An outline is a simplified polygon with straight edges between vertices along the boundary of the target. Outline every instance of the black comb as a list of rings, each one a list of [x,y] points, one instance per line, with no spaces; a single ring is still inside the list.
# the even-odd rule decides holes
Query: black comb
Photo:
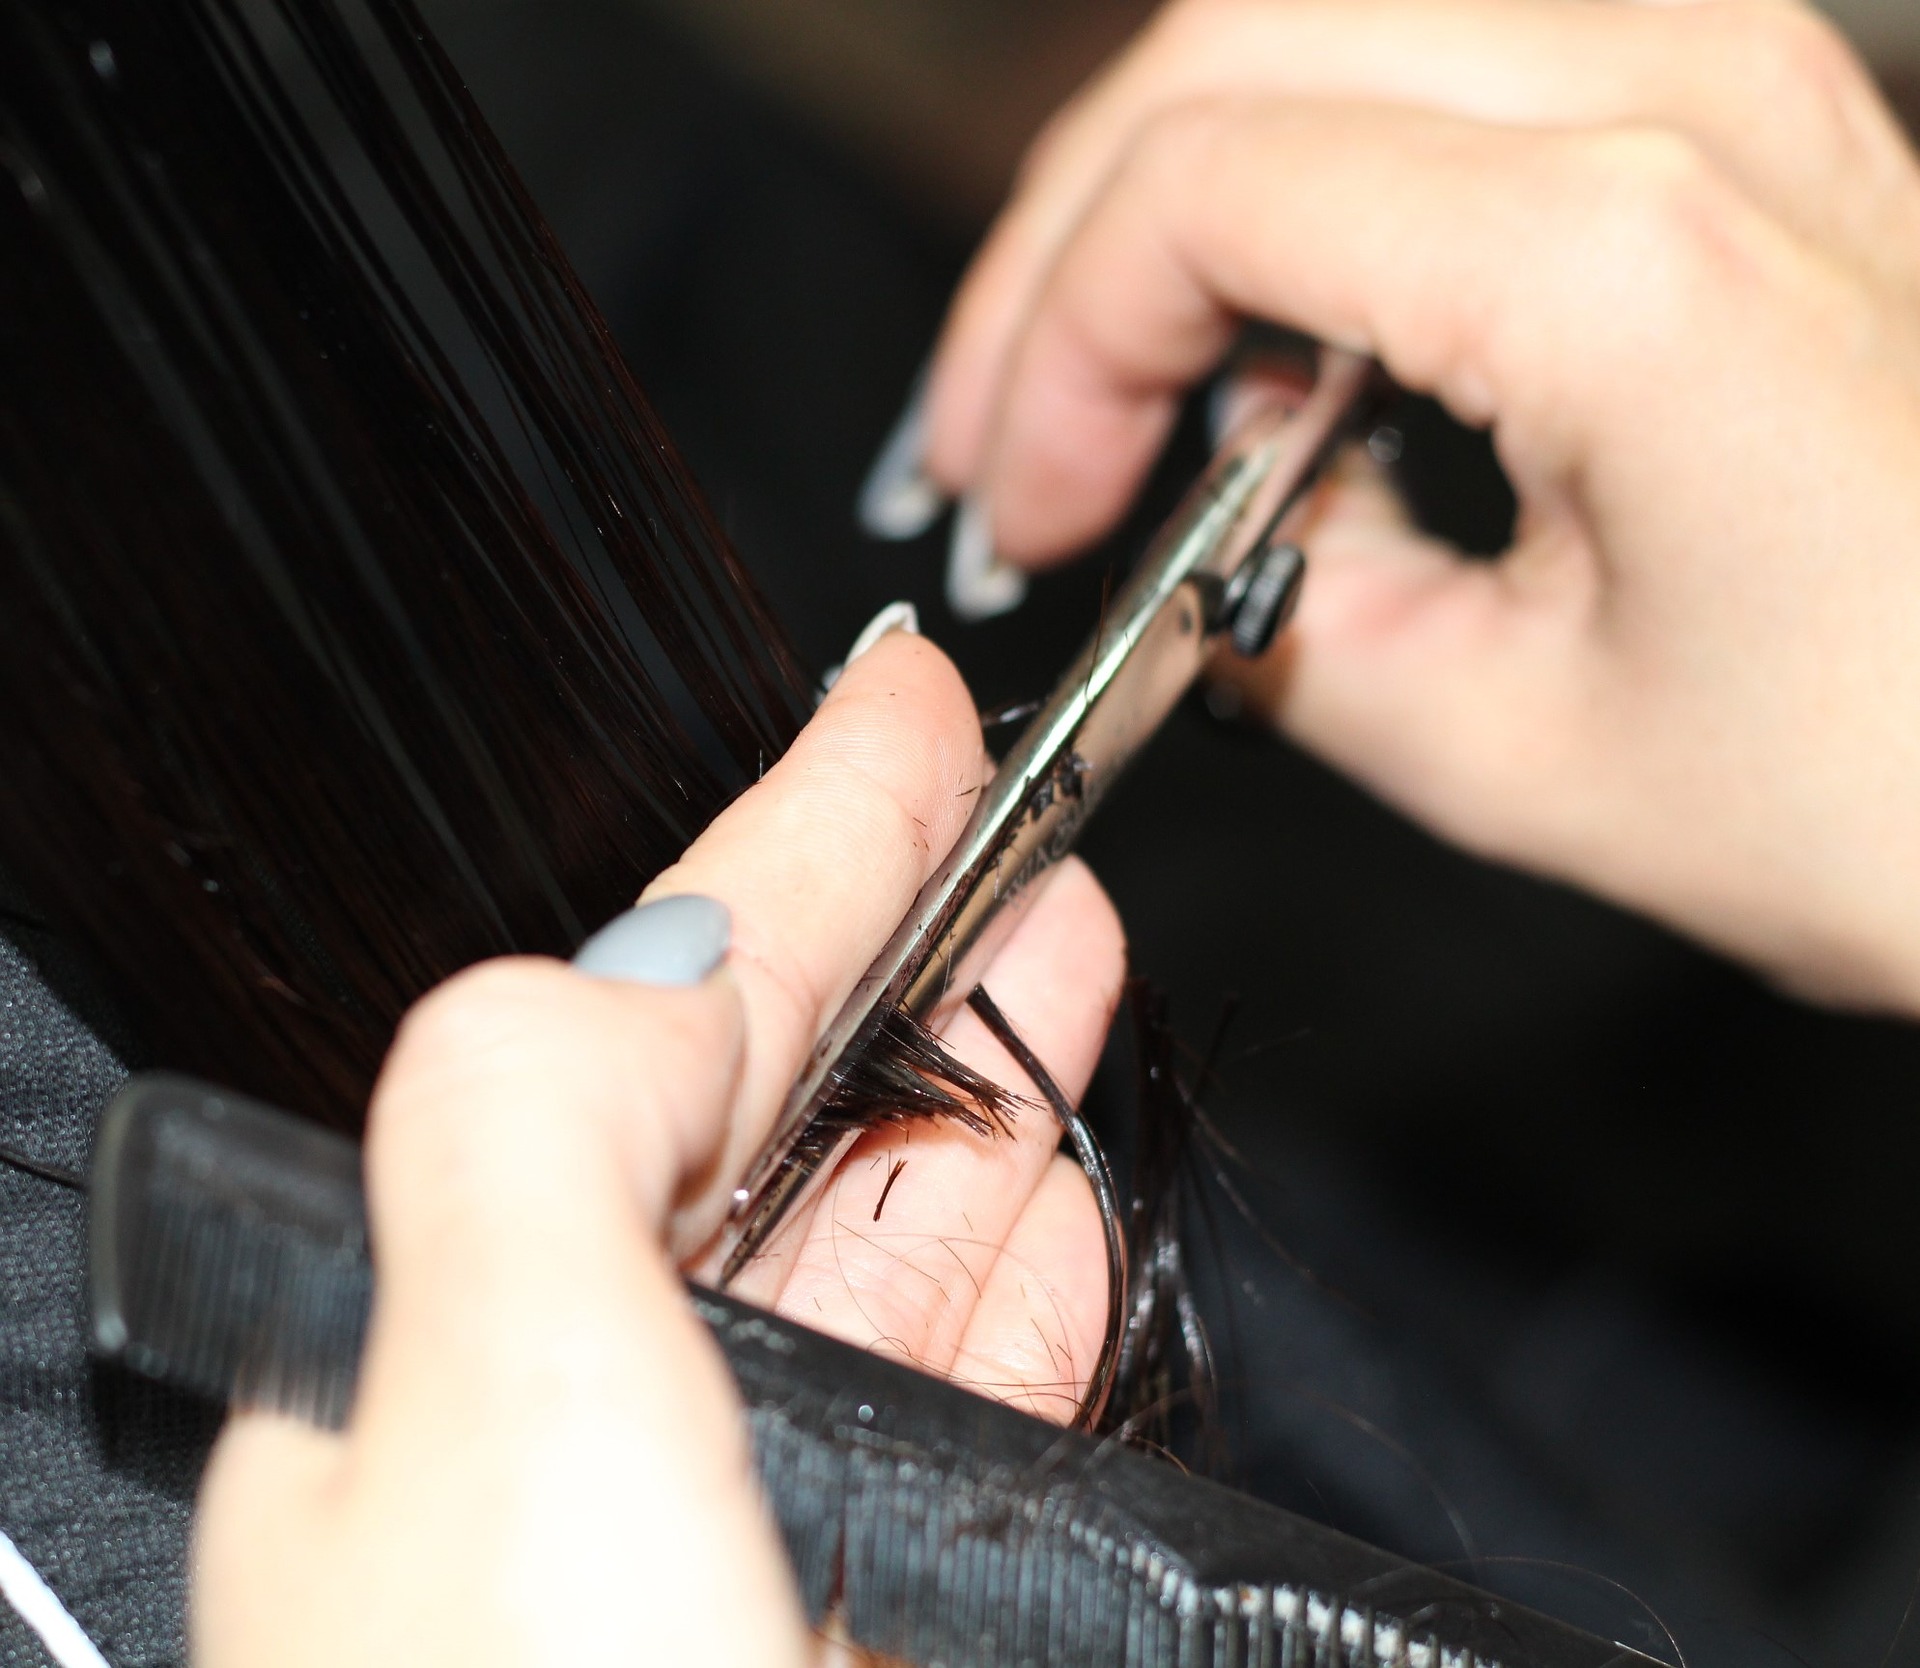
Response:
[[[1032,1668],[1067,1664],[1170,1668],[1645,1668],[1652,1660],[1114,1444],[1072,1433],[720,1295],[692,1287],[689,1297],[728,1357],[751,1422],[759,1477],[784,1534],[810,1617],[832,1616],[857,1645],[930,1668]],[[348,1141],[237,1095],[180,1077],[136,1076],[109,1107],[95,1156],[92,1289],[95,1338],[102,1352],[139,1372],[220,1398],[268,1406],[337,1428],[348,1414],[373,1287],[357,1149]]]

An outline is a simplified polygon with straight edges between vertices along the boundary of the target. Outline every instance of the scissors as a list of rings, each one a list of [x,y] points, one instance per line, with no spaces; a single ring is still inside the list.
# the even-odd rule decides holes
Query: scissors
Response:
[[[733,1196],[719,1284],[724,1289],[828,1174],[853,1134],[836,1144],[806,1141],[849,1065],[871,1046],[890,1014],[900,1010],[931,1026],[964,1001],[1035,895],[1034,881],[1067,855],[1099,801],[1200,675],[1223,637],[1247,657],[1263,653],[1291,612],[1305,574],[1305,555],[1287,536],[1290,522],[1372,404],[1382,378],[1371,359],[1328,347],[1311,391],[1296,409],[1269,400],[1241,421],[1108,606],[1099,627],[985,786],[964,831],[812,1050],[757,1161]]]

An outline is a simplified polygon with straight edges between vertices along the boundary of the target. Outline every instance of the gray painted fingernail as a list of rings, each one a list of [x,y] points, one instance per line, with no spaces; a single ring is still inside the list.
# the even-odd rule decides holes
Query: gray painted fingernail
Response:
[[[998,557],[993,544],[990,515],[984,499],[973,493],[964,499],[954,524],[946,577],[946,598],[955,616],[970,623],[984,621],[1014,610],[1025,600],[1028,587],[1027,576]]]
[[[861,528],[874,538],[899,542],[923,536],[947,505],[947,496],[925,471],[924,456],[929,369],[922,369],[902,414],[878,454],[858,497],[857,516]]]
[[[618,917],[589,938],[572,958],[575,969],[594,976],[662,987],[687,987],[699,984],[724,961],[732,937],[729,909],[716,899],[696,894],[683,894],[644,903]]]

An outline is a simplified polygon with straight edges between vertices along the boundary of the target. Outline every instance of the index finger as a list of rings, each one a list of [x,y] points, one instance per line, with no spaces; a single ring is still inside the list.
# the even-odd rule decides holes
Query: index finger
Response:
[[[1688,134],[1772,211],[1815,239],[1834,239],[1872,268],[1906,256],[1889,225],[1904,222],[1913,158],[1864,70],[1835,28],[1809,6],[1770,2],[1657,8],[1554,0],[1190,0],[1171,6],[1057,118],[1036,146],[1015,195],[967,275],[944,331],[931,390],[928,461],[935,476],[953,486],[974,485],[1013,347],[1054,262],[1137,138],[1157,117],[1200,100],[1272,98],[1379,102],[1496,124],[1547,129],[1648,123]]]
[[[787,754],[648,888],[647,898],[691,891],[720,899],[731,909],[734,930],[729,965],[747,1011],[747,1057],[723,1146],[701,1191],[683,1204],[673,1239],[683,1253],[698,1247],[719,1225],[730,1189],[759,1149],[814,1042],[905,915],[923,883],[958,836],[990,771],[973,703],[951,662],[925,638],[896,630],[850,664]]]
[[[1064,555],[1106,529],[1122,511],[1163,439],[1182,391],[1217,360],[1239,315],[1271,317],[1341,346],[1375,354],[1403,384],[1435,395],[1468,424],[1499,423],[1503,459],[1524,494],[1563,484],[1598,435],[1629,419],[1652,377],[1681,383],[1700,319],[1759,293],[1794,261],[1797,247],[1683,137],[1653,128],[1532,132],[1388,106],[1240,100],[1188,107],[1153,125],[1063,251],[1016,348],[984,478],[1001,553],[1030,565]]]

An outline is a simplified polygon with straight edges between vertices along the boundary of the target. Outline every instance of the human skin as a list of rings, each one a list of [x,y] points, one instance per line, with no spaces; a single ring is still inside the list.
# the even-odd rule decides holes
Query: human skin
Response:
[[[931,472],[985,499],[1001,550],[1029,566],[1062,558],[1113,521],[1160,443],[1182,391],[1214,365],[1241,315],[1267,316],[1362,350],[1494,435],[1523,507],[1514,550],[1476,567],[1410,529],[1381,481],[1353,463],[1311,532],[1313,575],[1296,629],[1249,677],[1251,694],[1290,732],[1412,813],[1482,852],[1588,884],[1822,995],[1912,1012],[1920,1007],[1920,725],[1920,172],[1862,71],[1809,11],[1742,0],[1654,8],[1581,0],[1183,0],[1052,126],[955,305],[932,381]],[[801,744],[657,885],[724,898],[737,932],[727,970],[693,992],[635,991],[530,962],[482,968],[431,996],[402,1032],[374,1103],[369,1167],[382,1288],[359,1407],[344,1437],[245,1416],[223,1437],[204,1495],[194,1618],[201,1664],[798,1662],[809,1650],[778,1551],[753,1501],[740,1423],[721,1363],[679,1299],[673,1256],[697,1255],[813,1037],[953,835],[984,765],[964,690],[928,644],[894,637],[852,667]],[[872,1141],[754,1290],[808,1319],[1058,1412],[1084,1380],[1104,1296],[1091,1202],[1037,1120],[994,1148],[946,1132]],[[987,979],[1070,1091],[1084,1083],[1118,983],[1119,929],[1083,870],[1064,869]],[[1018,1087],[1012,1065],[964,1026],[955,1043]],[[869,1218],[898,1155],[909,1161],[876,1237]],[[1036,1324],[1050,1341],[1043,1360],[1016,1342]]]
[[[707,1246],[807,1051],[958,830],[987,765],[971,701],[949,662],[925,640],[895,632],[851,664],[797,744],[647,894],[699,892],[729,905],[734,935],[724,965],[694,989],[646,988],[527,958],[487,964],[460,975],[421,1002],[402,1025],[371,1102],[366,1168],[378,1294],[356,1407],[343,1434],[256,1412],[229,1421],[202,1489],[190,1614],[198,1668],[581,1666],[612,1662],[799,1663],[814,1655],[782,1553],[752,1484],[743,1420],[722,1358],[685,1303],[677,1266]],[[741,1287],[807,1320],[1059,1417],[1082,1393],[1104,1323],[1104,1249],[1086,1180],[1058,1155],[1058,1130],[1037,1107],[992,1141],[941,1128],[870,1139],[845,1161],[820,1206]],[[1085,868],[1065,864],[1033,905],[983,979],[1070,1094],[1085,1087],[1117,998],[1124,952],[1116,917]],[[947,1032],[954,1051],[1018,1092],[1032,1092],[1011,1061],[971,1020]],[[896,1158],[906,1158],[877,1226],[873,1207]]]
[[[1637,5],[1596,0],[1180,0],[1046,131],[953,306],[932,374],[928,468],[940,482],[984,501],[999,551],[1028,568],[1063,558],[1113,523],[1164,437],[1181,394],[1217,363],[1241,317],[1258,315],[1378,356],[1396,378],[1491,432],[1522,506],[1514,546],[1499,563],[1471,563],[1410,527],[1378,474],[1351,463],[1307,539],[1312,571],[1295,629],[1251,673],[1225,668],[1287,732],[1412,815],[1477,852],[1571,881],[1656,916],[1808,994],[1863,1006],[1920,1012],[1920,544],[1920,169],[1867,75],[1828,24],[1786,0]]]

